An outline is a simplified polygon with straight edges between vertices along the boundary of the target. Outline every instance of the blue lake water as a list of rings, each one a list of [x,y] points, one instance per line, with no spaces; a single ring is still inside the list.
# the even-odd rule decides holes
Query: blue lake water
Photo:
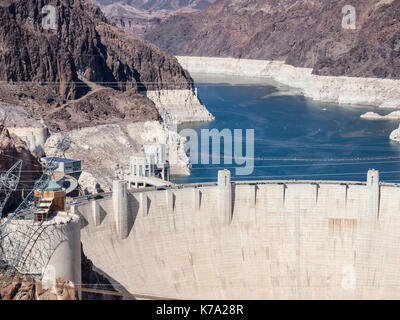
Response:
[[[215,116],[216,120],[211,122],[186,124],[183,128],[193,128],[200,134],[200,129],[254,129],[254,159],[254,171],[249,176],[237,176],[234,169],[236,164],[223,164],[223,142],[221,146],[221,164],[194,164],[190,177],[173,177],[174,182],[181,183],[216,181],[217,171],[224,168],[230,169],[234,180],[258,180],[263,179],[279,180],[284,179],[307,180],[348,180],[365,181],[367,170],[373,168],[381,171],[381,180],[391,182],[400,182],[400,144],[389,141],[389,135],[398,125],[398,121],[379,121],[361,119],[360,115],[369,111],[388,113],[392,110],[361,106],[344,106],[314,101],[292,92],[286,88],[272,84],[262,84],[259,80],[249,84],[243,83],[226,83],[223,78],[209,81],[204,77],[196,83],[200,98],[209,111]]]

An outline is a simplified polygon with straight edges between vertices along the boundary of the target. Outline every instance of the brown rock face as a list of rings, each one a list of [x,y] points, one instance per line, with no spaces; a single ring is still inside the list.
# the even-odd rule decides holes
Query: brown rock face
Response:
[[[143,35],[150,30],[157,26],[163,21],[174,14],[183,13],[196,12],[205,8],[216,0],[154,0],[150,1],[142,0],[92,0],[92,2],[100,7],[107,18],[119,27],[138,35]]]
[[[144,37],[173,55],[214,56],[272,60],[284,60],[289,64],[299,67],[309,67],[314,69],[314,73],[322,75],[391,78],[400,79],[400,1],[365,0],[352,3],[356,10],[356,29],[342,29],[343,16],[342,8],[350,3],[343,0],[318,1],[314,0],[240,0],[236,1],[219,0],[204,11],[171,17]]]
[[[26,106],[34,116],[38,115],[46,119],[48,125],[54,129],[66,127],[63,123],[58,124],[56,120],[64,121],[70,111],[66,107],[71,102],[90,94],[102,87],[108,87],[122,92],[130,90],[128,94],[131,107],[124,116],[134,121],[139,113],[139,119],[153,120],[159,118],[155,113],[155,108],[151,101],[137,93],[141,91],[156,89],[169,89],[192,88],[193,82],[190,76],[179,64],[175,58],[163,52],[153,45],[108,23],[98,7],[85,0],[55,0],[51,1],[35,0],[3,0],[0,9],[0,81],[4,81],[10,85],[0,87],[0,99],[7,103],[18,103]],[[47,4],[54,6],[56,20],[55,29],[43,29],[42,20],[46,17],[40,10]],[[94,118],[103,111],[96,109],[96,105],[101,100],[95,100],[97,93],[89,99],[93,113],[90,117]],[[87,118],[84,113],[76,115],[87,125]],[[118,104],[110,106],[109,114],[114,114]],[[139,108],[146,109],[145,113],[135,112],[131,108]],[[101,98],[107,93],[113,95],[115,91],[103,91]],[[80,100],[72,104],[82,104]]]
[[[0,288],[0,300],[75,300],[77,296],[73,287],[73,283],[70,281],[59,277],[56,281],[56,286],[55,290],[43,288],[41,282],[37,280],[33,277],[28,275],[11,274],[6,277],[4,271],[0,271],[0,282],[2,285]]]
[[[126,91],[122,91],[109,88],[100,87],[91,91],[86,95],[79,99],[68,102],[64,105],[40,112],[42,116],[50,126],[50,129],[54,131],[67,130],[120,121],[125,120],[135,121],[160,120],[160,117],[154,103],[148,98],[132,89]]]
[[[11,136],[6,128],[0,124],[0,171],[4,172],[11,168],[20,158],[23,162],[22,163],[20,182],[16,191],[12,194],[3,210],[3,214],[6,214],[15,210],[21,201],[23,194],[27,195],[33,187],[34,183],[42,174],[42,166],[38,157],[31,153],[26,145],[22,140],[15,136]]]

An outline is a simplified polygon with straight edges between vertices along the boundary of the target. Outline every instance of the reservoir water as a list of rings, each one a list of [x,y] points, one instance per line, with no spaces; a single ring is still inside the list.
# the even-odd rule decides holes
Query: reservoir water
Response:
[[[398,121],[376,120],[368,120],[360,118],[361,114],[370,111],[387,114],[393,110],[387,109],[381,110],[375,107],[357,106],[348,106],[319,102],[306,98],[290,88],[272,82],[256,79],[200,75],[193,75],[200,98],[209,111],[215,116],[216,120],[211,122],[186,124],[183,128],[193,128],[200,134],[200,129],[254,129],[254,170],[250,176],[235,176],[235,164],[224,164],[223,153],[223,140],[221,144],[221,164],[193,164],[190,177],[172,177],[175,183],[186,183],[216,181],[217,171],[224,168],[230,169],[234,180],[281,180],[285,179],[304,180],[342,180],[365,181],[367,171],[372,168],[380,170],[381,180],[389,182],[400,182],[400,144],[390,141],[388,136],[399,125]]]

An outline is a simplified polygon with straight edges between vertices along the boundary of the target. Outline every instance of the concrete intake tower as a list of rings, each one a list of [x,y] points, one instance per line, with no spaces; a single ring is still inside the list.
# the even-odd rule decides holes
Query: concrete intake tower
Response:
[[[195,184],[177,186],[128,190],[125,181],[114,181],[112,195],[75,205],[70,209],[81,218],[81,240],[86,254],[109,279],[129,292],[182,299],[400,299],[400,291],[400,188],[396,185],[379,182],[379,171],[369,170],[366,182],[334,181],[266,181],[232,182],[229,171],[219,171],[217,183]]]

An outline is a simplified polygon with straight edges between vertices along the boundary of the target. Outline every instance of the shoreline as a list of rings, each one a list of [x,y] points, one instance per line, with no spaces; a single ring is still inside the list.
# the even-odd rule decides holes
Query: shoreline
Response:
[[[141,92],[155,103],[157,109],[164,123],[168,124],[173,123],[181,124],[187,122],[206,122],[214,120],[215,118],[206,108],[201,102],[198,96],[196,87],[195,89],[159,90],[154,90],[145,92]]]
[[[252,77],[273,80],[290,87],[299,90],[301,94],[314,100],[341,104],[374,106],[382,108],[400,108],[400,80],[387,79],[325,76],[312,75],[312,68],[299,68],[286,64],[282,61],[257,60],[230,58],[208,57],[176,56],[180,64],[191,73],[216,74],[223,75]]]
[[[394,111],[388,114],[384,115],[383,115],[373,112],[367,112],[361,115],[360,117],[364,119],[371,120],[380,120],[395,121],[400,120],[400,111]]]
[[[258,60],[231,58],[209,57],[181,56],[176,56],[180,64],[191,73],[207,75],[217,75],[250,77],[255,78],[257,82],[265,81],[267,84],[274,80],[281,85],[290,87],[289,92],[293,91],[312,99],[318,101],[343,105],[356,105],[373,106],[382,109],[400,109],[400,80],[390,79],[366,78],[325,76],[313,75],[311,68],[300,68],[289,65],[282,61]],[[398,112],[393,112],[385,116],[381,116],[375,113],[366,113],[360,117],[371,120],[390,120],[394,121],[398,119]],[[389,139],[396,142],[400,142],[400,129],[396,129],[390,134]]]

